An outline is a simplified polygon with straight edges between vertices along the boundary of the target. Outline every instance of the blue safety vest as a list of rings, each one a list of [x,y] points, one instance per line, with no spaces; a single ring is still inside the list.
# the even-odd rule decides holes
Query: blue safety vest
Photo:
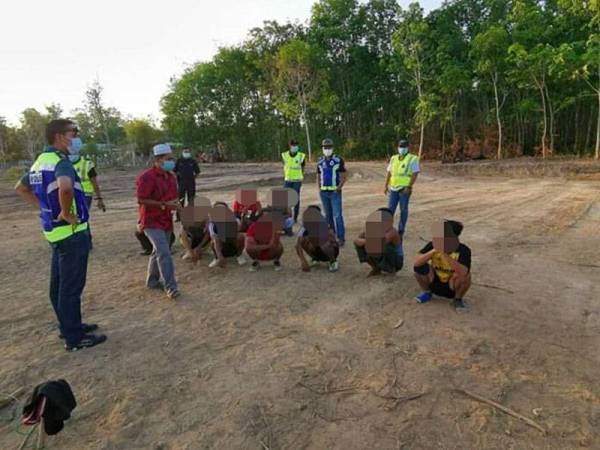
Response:
[[[40,204],[40,216],[43,233],[49,242],[57,242],[65,239],[74,234],[88,229],[88,220],[89,216],[84,193],[79,178],[73,168],[74,183],[73,188],[74,195],[70,213],[77,216],[80,222],[77,226],[58,219],[61,209],[59,201],[59,192],[57,179],[55,173],[56,165],[66,157],[51,148],[42,153],[36,160],[29,171],[29,181],[30,187]]]
[[[324,156],[320,158],[317,164],[320,175],[320,189],[328,191],[336,191],[341,181],[339,169],[342,162],[341,157],[334,155],[329,159],[325,158]]]

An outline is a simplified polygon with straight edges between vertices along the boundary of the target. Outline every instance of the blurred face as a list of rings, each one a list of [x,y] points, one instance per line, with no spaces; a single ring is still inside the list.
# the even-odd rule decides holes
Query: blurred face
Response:
[[[432,243],[435,250],[439,252],[446,253],[451,253],[457,250],[459,243],[458,238],[454,234],[451,229],[448,223],[442,222],[437,222],[432,227]]]
[[[323,245],[328,239],[328,225],[325,219],[317,209],[313,208],[307,208],[302,217],[303,226],[306,230],[308,239],[312,245],[317,246],[317,247]]]
[[[368,216],[365,228],[366,249],[369,254],[379,254],[383,253],[385,235],[393,225],[393,218],[387,211],[375,211]]]

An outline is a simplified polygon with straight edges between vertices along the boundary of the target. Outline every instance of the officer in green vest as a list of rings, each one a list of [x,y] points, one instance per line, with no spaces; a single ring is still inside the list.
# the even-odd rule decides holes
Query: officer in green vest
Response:
[[[95,324],[84,324],[81,319],[81,296],[86,280],[89,247],[88,228],[88,212],[80,180],[68,157],[71,141],[78,130],[71,120],[57,119],[50,122],[46,128],[46,137],[48,145],[34,163],[27,174],[17,183],[15,189],[22,198],[38,210],[43,233],[50,245],[52,252],[50,271],[50,299],[59,323],[61,336],[65,341],[66,350],[73,351],[99,344],[107,340],[105,335],[89,334],[99,327]]]
[[[97,180],[97,173],[93,161],[89,158],[80,154],[83,144],[80,136],[75,136],[71,141],[69,149],[69,158],[81,181],[81,185],[84,192],[86,204],[89,212],[91,210],[91,206],[94,193],[96,194],[97,203],[97,207],[104,212],[106,210]],[[92,247],[92,238],[91,231],[88,223],[88,230],[90,241],[90,250]]]
[[[289,140],[289,150],[282,153],[282,158],[284,166],[284,188],[290,188],[296,191],[298,195],[298,201],[294,207],[293,220],[297,222],[300,206],[300,192],[302,183],[304,176],[304,171],[306,155],[300,151],[298,143],[296,140]]]
[[[388,207],[390,211],[394,214],[398,205],[400,206],[400,220],[398,228],[400,235],[404,234],[408,217],[408,206],[413,186],[420,171],[419,158],[409,152],[409,144],[407,139],[400,139],[398,146],[398,154],[392,156],[388,165],[384,191],[385,196],[389,194]]]

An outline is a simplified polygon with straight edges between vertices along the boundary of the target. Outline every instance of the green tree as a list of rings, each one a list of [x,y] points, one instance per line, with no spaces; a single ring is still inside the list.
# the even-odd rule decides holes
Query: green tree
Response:
[[[138,118],[127,121],[124,124],[125,133],[128,141],[135,144],[137,149],[137,152],[143,155],[148,155],[153,145],[160,140],[162,134],[161,130],[155,128],[149,119]]]

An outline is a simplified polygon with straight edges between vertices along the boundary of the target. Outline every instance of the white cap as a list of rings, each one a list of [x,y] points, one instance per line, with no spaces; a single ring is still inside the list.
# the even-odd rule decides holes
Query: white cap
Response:
[[[171,148],[169,144],[158,144],[153,147],[153,152],[154,156],[159,156],[172,153],[172,152]]]

